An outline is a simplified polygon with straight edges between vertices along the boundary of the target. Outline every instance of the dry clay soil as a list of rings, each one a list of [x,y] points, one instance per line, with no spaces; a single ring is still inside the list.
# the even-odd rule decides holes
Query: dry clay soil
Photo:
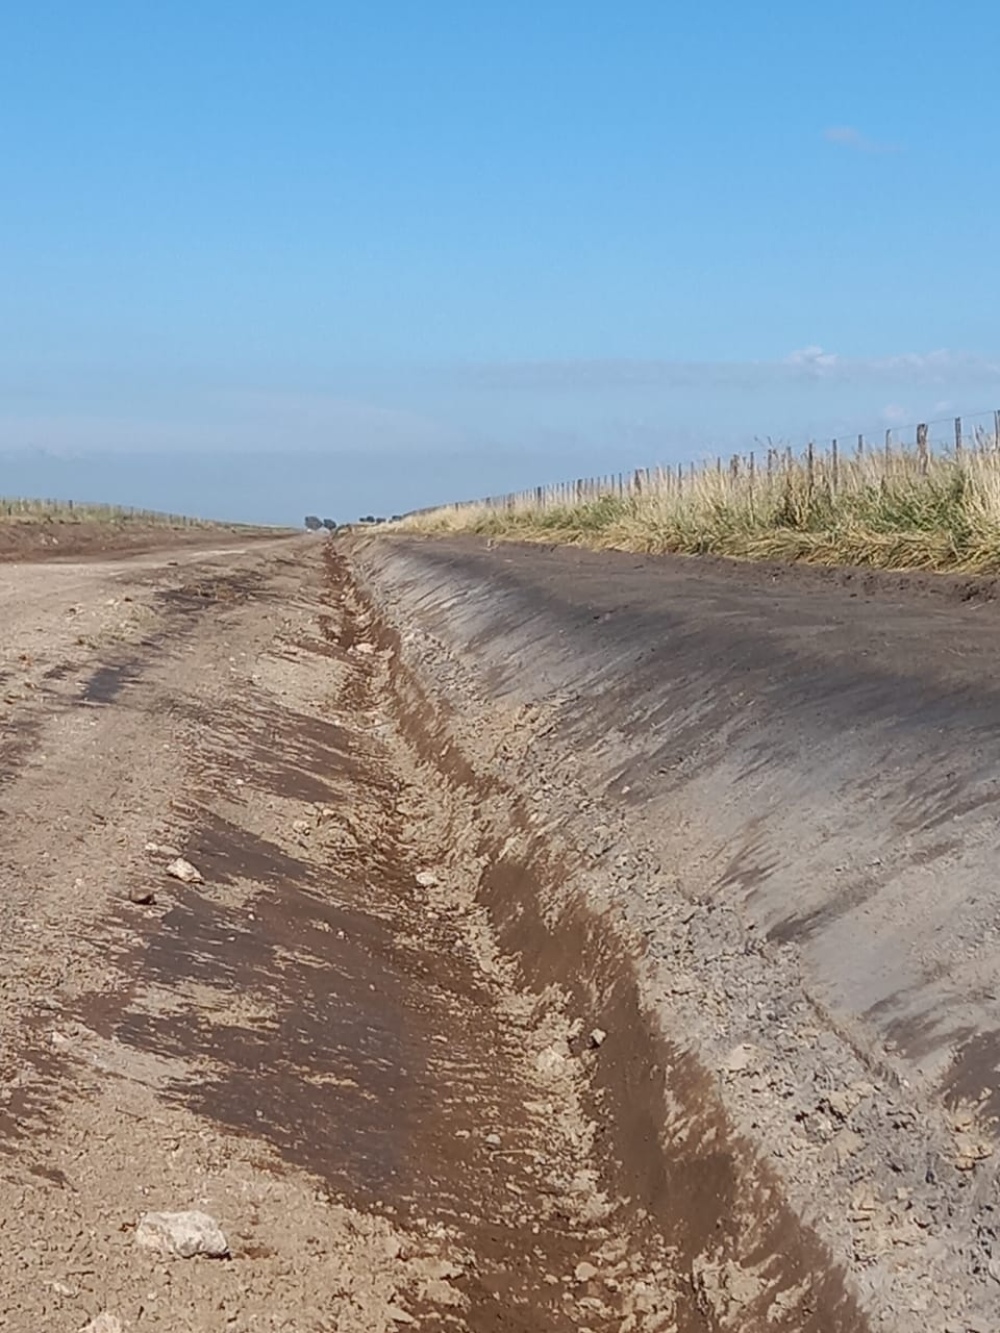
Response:
[[[374,635],[374,619],[326,541],[299,539],[80,562],[6,563],[0,573],[0,1328],[16,1333],[262,1330],[662,1330],[703,1327],[704,1297],[678,1281],[670,1247],[654,1218],[616,1191],[590,1086],[606,1047],[557,985],[528,987],[514,959],[500,950],[477,888],[484,860],[473,808],[460,805],[404,732],[393,696],[394,649]],[[136,1229],[146,1211],[205,1211],[226,1233],[229,1257],[180,1259],[142,1247]],[[198,868],[203,882],[185,884],[166,873],[177,852]]]
[[[0,568],[0,1327],[17,1333],[140,1330],[580,1330],[595,1333],[986,1333],[1000,1326],[1000,1197],[997,1186],[998,923],[990,878],[996,855],[997,707],[988,681],[997,646],[992,586],[845,576],[475,544],[297,538]],[[229,1257],[178,1259],[142,1246],[144,1213],[193,1209],[214,1217],[228,1238]],[[187,885],[166,872],[179,852],[202,879]]]

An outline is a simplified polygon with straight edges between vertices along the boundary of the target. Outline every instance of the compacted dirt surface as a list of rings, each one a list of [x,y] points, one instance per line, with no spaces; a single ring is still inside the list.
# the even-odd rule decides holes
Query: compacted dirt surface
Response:
[[[499,941],[480,887],[493,859],[478,803],[449,781],[419,733],[430,706],[407,696],[397,645],[329,542],[298,539],[105,561],[5,564],[0,574],[0,1327],[20,1333],[215,1330],[662,1330],[701,1327],[712,1284],[678,1280],[677,1243],[623,1186],[608,1150],[596,1078],[615,1037],[594,1023],[555,976],[533,978]],[[227,1255],[182,1257],[149,1246],[145,1213],[206,1213],[224,1233]]]
[[[170,549],[244,544],[286,534],[271,530],[216,524],[175,525],[146,521],[140,518],[107,519],[103,521],[9,516],[0,513],[0,563],[14,561],[63,560],[67,558],[105,558],[110,554],[122,555]]]
[[[992,1333],[1000,1310],[1000,932],[995,896],[1000,706],[992,675],[1000,643],[991,585],[394,538],[235,540],[123,556],[0,564],[0,1328],[22,1333],[402,1329],[591,1333]],[[178,1255],[175,1224],[146,1216],[195,1212],[215,1254]]]

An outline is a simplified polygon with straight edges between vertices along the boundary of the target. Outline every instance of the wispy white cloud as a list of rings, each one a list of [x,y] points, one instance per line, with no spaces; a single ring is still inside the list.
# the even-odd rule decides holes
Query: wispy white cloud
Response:
[[[882,422],[887,425],[901,425],[910,420],[912,414],[907,408],[897,403],[890,403],[883,407],[879,415]]]
[[[837,369],[841,359],[834,353],[825,352],[821,346],[811,345],[792,352],[785,359],[785,364],[796,369],[804,369],[820,374],[831,372]]]
[[[735,362],[690,362],[667,360],[542,360],[471,365],[455,371],[462,382],[487,389],[574,391],[593,389],[642,387],[657,388],[763,387],[816,380],[844,383],[884,382],[921,385],[950,383],[960,379],[989,385],[1000,381],[1000,357],[943,349],[928,352],[854,358],[826,350],[818,345],[807,345],[779,359]]]
[[[853,126],[832,126],[823,131],[823,136],[826,141],[837,146],[862,153],[893,153],[901,150],[898,145],[873,140]]]

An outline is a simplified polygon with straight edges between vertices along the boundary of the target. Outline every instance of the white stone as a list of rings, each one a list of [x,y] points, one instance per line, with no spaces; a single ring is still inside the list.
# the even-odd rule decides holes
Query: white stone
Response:
[[[228,1256],[229,1250],[226,1238],[213,1217],[197,1210],[177,1212],[149,1212],[140,1219],[136,1232],[136,1241],[141,1247],[185,1258],[201,1255],[217,1258]]]
[[[190,862],[179,856],[166,867],[166,874],[186,884],[200,884],[204,882],[201,872]]]

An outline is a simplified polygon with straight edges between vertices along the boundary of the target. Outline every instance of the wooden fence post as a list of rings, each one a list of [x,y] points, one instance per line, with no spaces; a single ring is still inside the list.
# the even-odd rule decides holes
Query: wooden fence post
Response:
[[[892,428],[887,428],[885,432],[885,443],[884,447],[885,453],[885,459],[887,463],[891,460],[892,440]]]
[[[954,423],[955,445],[955,450],[956,460],[960,460],[963,450],[962,417],[956,417]]]
[[[835,494],[838,488],[839,482],[839,463],[838,440],[833,438],[831,448],[831,490]]]
[[[806,459],[807,489],[811,497],[814,485],[815,466],[814,447],[814,442],[810,440],[807,446]]]
[[[921,473],[926,475],[928,468],[928,427],[924,422],[917,426],[916,442],[918,459]]]

